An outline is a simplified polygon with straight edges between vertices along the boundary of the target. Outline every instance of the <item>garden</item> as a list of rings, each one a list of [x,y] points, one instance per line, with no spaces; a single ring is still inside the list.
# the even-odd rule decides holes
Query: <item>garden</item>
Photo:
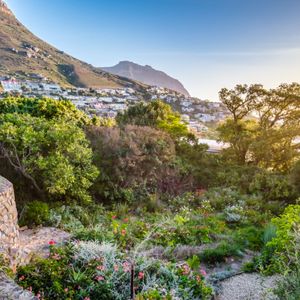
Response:
[[[299,271],[300,230],[300,177],[299,144],[295,143],[300,131],[300,86],[292,83],[268,91],[259,85],[239,86],[232,90],[222,89],[219,97],[233,116],[220,124],[216,132],[220,140],[230,145],[218,155],[207,153],[207,146],[200,144],[178,114],[160,100],[135,105],[117,116],[116,120],[107,120],[96,117],[90,118],[66,100],[34,99],[11,97],[0,102],[0,173],[14,184],[19,215],[19,226],[29,228],[56,228],[69,233],[71,237],[63,243],[49,238],[47,256],[33,256],[29,264],[21,265],[13,272],[8,268],[4,258],[0,263],[0,270],[15,280],[18,285],[32,292],[38,299],[119,300],[210,299],[222,293],[221,282],[239,274],[255,273],[262,277],[277,274],[280,278],[272,291],[274,298],[291,300],[300,298]],[[258,111],[262,113],[255,118],[251,116]]]

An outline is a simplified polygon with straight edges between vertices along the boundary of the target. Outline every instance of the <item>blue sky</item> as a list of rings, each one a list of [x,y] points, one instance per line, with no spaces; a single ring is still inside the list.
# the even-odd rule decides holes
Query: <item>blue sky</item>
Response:
[[[18,19],[34,33],[56,47],[96,66],[111,66],[122,60],[130,60],[143,65],[147,64],[166,72],[181,81],[193,96],[214,100],[218,100],[218,91],[223,87],[231,87],[239,83],[261,83],[270,88],[284,82],[300,81],[300,0],[84,0],[5,0]]]

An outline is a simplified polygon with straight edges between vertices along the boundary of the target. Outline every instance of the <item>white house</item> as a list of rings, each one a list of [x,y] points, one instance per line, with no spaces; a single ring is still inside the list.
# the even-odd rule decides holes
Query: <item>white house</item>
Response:
[[[17,81],[13,79],[9,80],[1,81],[1,84],[5,92],[22,92],[21,86],[20,82]]]
[[[23,84],[27,89],[32,90],[39,90],[41,89],[41,85],[40,84],[36,82],[27,81]]]
[[[44,91],[55,92],[59,92],[61,91],[61,87],[57,84],[53,83],[49,84],[50,83],[42,83],[42,86]]]
[[[204,122],[209,122],[217,120],[215,119],[217,118],[213,115],[208,114],[204,114],[198,113],[200,114],[196,114],[195,117],[196,118],[201,121]]]

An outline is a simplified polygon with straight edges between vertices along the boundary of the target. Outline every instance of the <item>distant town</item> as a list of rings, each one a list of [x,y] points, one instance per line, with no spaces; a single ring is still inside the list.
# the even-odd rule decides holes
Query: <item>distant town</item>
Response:
[[[137,91],[129,87],[125,88],[111,89],[104,88],[102,89],[78,88],[65,88],[51,81],[39,74],[26,74],[26,78],[8,75],[0,77],[1,86],[0,89],[0,99],[10,95],[22,95],[28,97],[49,97],[58,100],[70,100],[79,109],[91,116],[95,116],[111,118],[115,118],[118,113],[125,110],[130,106],[142,101],[150,101],[160,99],[172,106],[173,109],[181,114],[183,121],[187,123],[192,131],[200,136],[210,138],[209,134],[218,122],[224,119],[229,115],[222,103],[206,101],[191,97],[187,97],[181,94],[168,89],[154,86],[146,88],[143,93]]]

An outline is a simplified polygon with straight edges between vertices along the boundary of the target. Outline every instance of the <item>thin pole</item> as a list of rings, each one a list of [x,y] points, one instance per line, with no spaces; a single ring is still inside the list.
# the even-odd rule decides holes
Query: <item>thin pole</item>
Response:
[[[131,299],[134,300],[135,298],[134,283],[134,264],[135,263],[131,262],[131,281],[130,283],[131,287],[130,285],[131,293]]]

